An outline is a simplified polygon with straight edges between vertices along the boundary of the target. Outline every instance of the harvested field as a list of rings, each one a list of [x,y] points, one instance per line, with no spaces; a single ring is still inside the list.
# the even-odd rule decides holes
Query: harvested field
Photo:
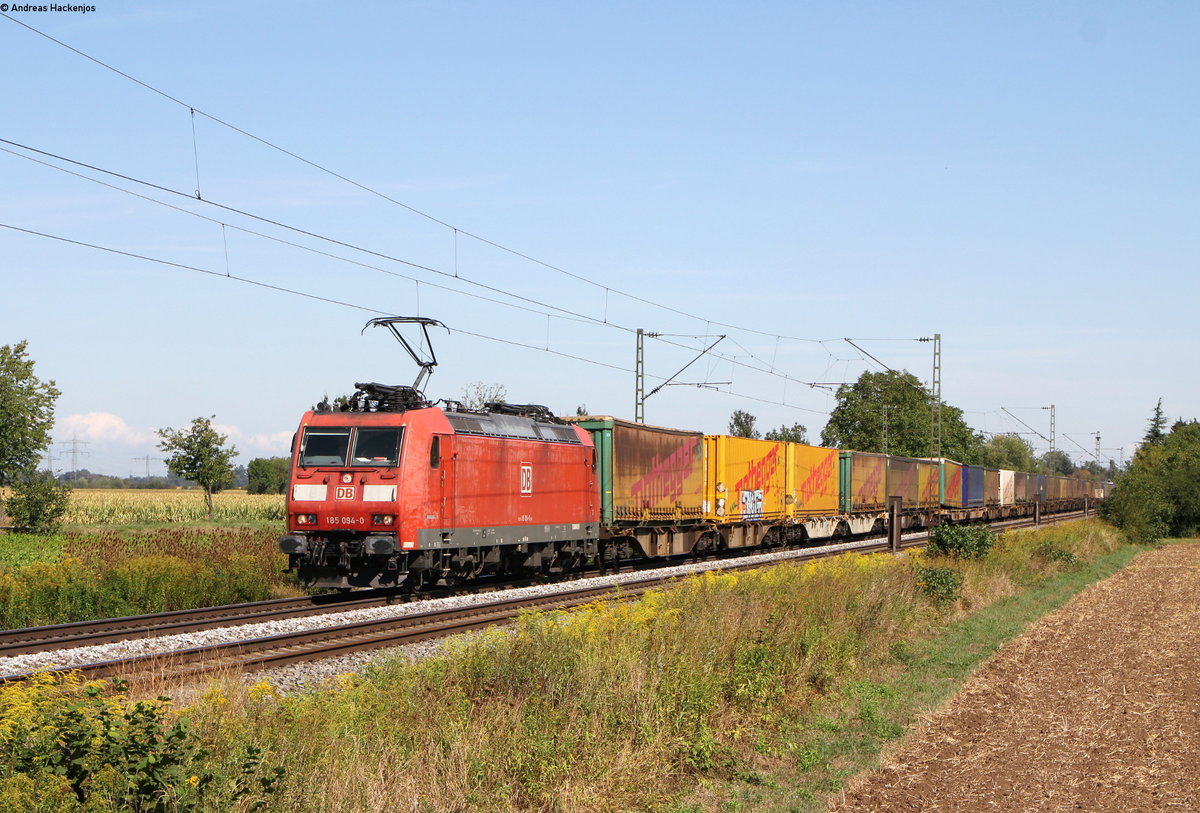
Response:
[[[1115,576],[1088,589],[990,658],[952,701],[886,757],[882,768],[849,788],[833,811],[1151,811],[1200,810],[1200,544],[1187,543],[1146,551]]]

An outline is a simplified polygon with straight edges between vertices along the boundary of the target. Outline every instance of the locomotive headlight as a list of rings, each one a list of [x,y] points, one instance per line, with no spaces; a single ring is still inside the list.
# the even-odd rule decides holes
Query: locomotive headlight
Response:
[[[349,473],[344,473],[341,478],[341,481],[346,484],[351,483],[353,479],[353,475]]]
[[[296,524],[301,525],[315,525],[317,522],[317,514],[295,514]]]
[[[390,526],[394,525],[395,518],[394,515],[372,515],[372,524],[377,525]]]

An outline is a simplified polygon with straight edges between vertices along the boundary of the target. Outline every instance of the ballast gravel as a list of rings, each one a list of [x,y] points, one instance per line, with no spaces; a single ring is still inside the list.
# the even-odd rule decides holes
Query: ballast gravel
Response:
[[[25,654],[0,659],[0,675],[23,675],[45,670],[80,667],[89,664],[152,654],[165,654],[186,649],[261,638],[287,633],[332,627],[364,621],[403,617],[423,612],[489,603],[498,600],[497,592],[430,599],[389,606],[329,613],[299,618],[235,625],[217,629],[154,637],[134,638],[107,644]],[[280,691],[294,690],[359,670],[377,658],[402,656],[416,661],[437,652],[442,647],[442,641],[430,641],[308,662],[250,673],[245,678],[252,682],[266,681]],[[505,590],[502,595],[506,599],[550,595],[590,587],[624,584],[652,577],[682,576],[708,570],[718,570],[732,562],[726,560],[688,563],[650,570],[628,572]],[[849,551],[879,543],[861,540],[813,549],[783,551],[737,558],[736,564],[768,563],[810,557],[815,549],[825,553]]]

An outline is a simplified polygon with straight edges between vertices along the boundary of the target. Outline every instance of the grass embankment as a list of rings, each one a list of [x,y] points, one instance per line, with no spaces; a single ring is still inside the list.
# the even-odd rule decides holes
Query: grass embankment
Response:
[[[950,693],[974,665],[1028,623],[1091,582],[1116,570],[1134,554],[1105,526],[1090,521],[1036,533],[1008,534],[982,559],[849,557],[746,573],[698,576],[630,603],[599,603],[571,613],[529,614],[514,628],[456,641],[443,656],[411,665],[392,660],[331,690],[279,697],[264,684],[247,690],[232,681],[181,711],[191,724],[172,757],[181,769],[161,780],[155,792],[181,810],[244,809],[258,798],[268,810],[599,811],[819,810],[822,796],[837,790],[846,776],[865,766],[921,712]],[[87,774],[55,779],[34,758],[8,770],[6,782],[39,782],[50,790],[68,785],[106,811]],[[0,746],[12,754],[14,724],[7,708],[0,709]],[[61,704],[48,704],[43,724],[50,729],[94,724],[51,716]],[[952,591],[927,576],[941,567],[953,570]],[[273,767],[287,770],[276,782]]]
[[[215,494],[213,519],[208,519],[202,492],[195,490],[80,489],[73,491],[63,531],[47,535],[0,533],[0,628],[42,625],[266,599],[301,592],[294,580],[283,573],[286,561],[277,548],[285,507],[282,495],[251,495],[236,490]]]
[[[301,594],[293,579],[283,573],[287,561],[278,551],[278,531],[241,528],[179,528],[116,532],[71,530],[55,535],[0,534],[0,628],[24,627],[266,599],[278,595]]]

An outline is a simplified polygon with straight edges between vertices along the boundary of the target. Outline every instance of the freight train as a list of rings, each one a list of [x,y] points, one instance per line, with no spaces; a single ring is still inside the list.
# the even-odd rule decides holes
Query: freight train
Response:
[[[340,409],[324,403],[304,415],[294,439],[287,499],[288,532],[279,542],[292,570],[309,585],[339,587],[453,584],[483,575],[536,575],[566,573],[596,564],[603,570],[629,558],[698,555],[733,548],[768,548],[883,531],[889,497],[899,497],[901,526],[912,529],[949,521],[988,520],[1083,508],[1109,495],[1112,484],[964,465],[947,459],[917,459],[647,426],[601,415],[559,419],[543,406],[494,403],[472,410],[456,402],[431,403],[414,387],[357,384],[358,392]]]

